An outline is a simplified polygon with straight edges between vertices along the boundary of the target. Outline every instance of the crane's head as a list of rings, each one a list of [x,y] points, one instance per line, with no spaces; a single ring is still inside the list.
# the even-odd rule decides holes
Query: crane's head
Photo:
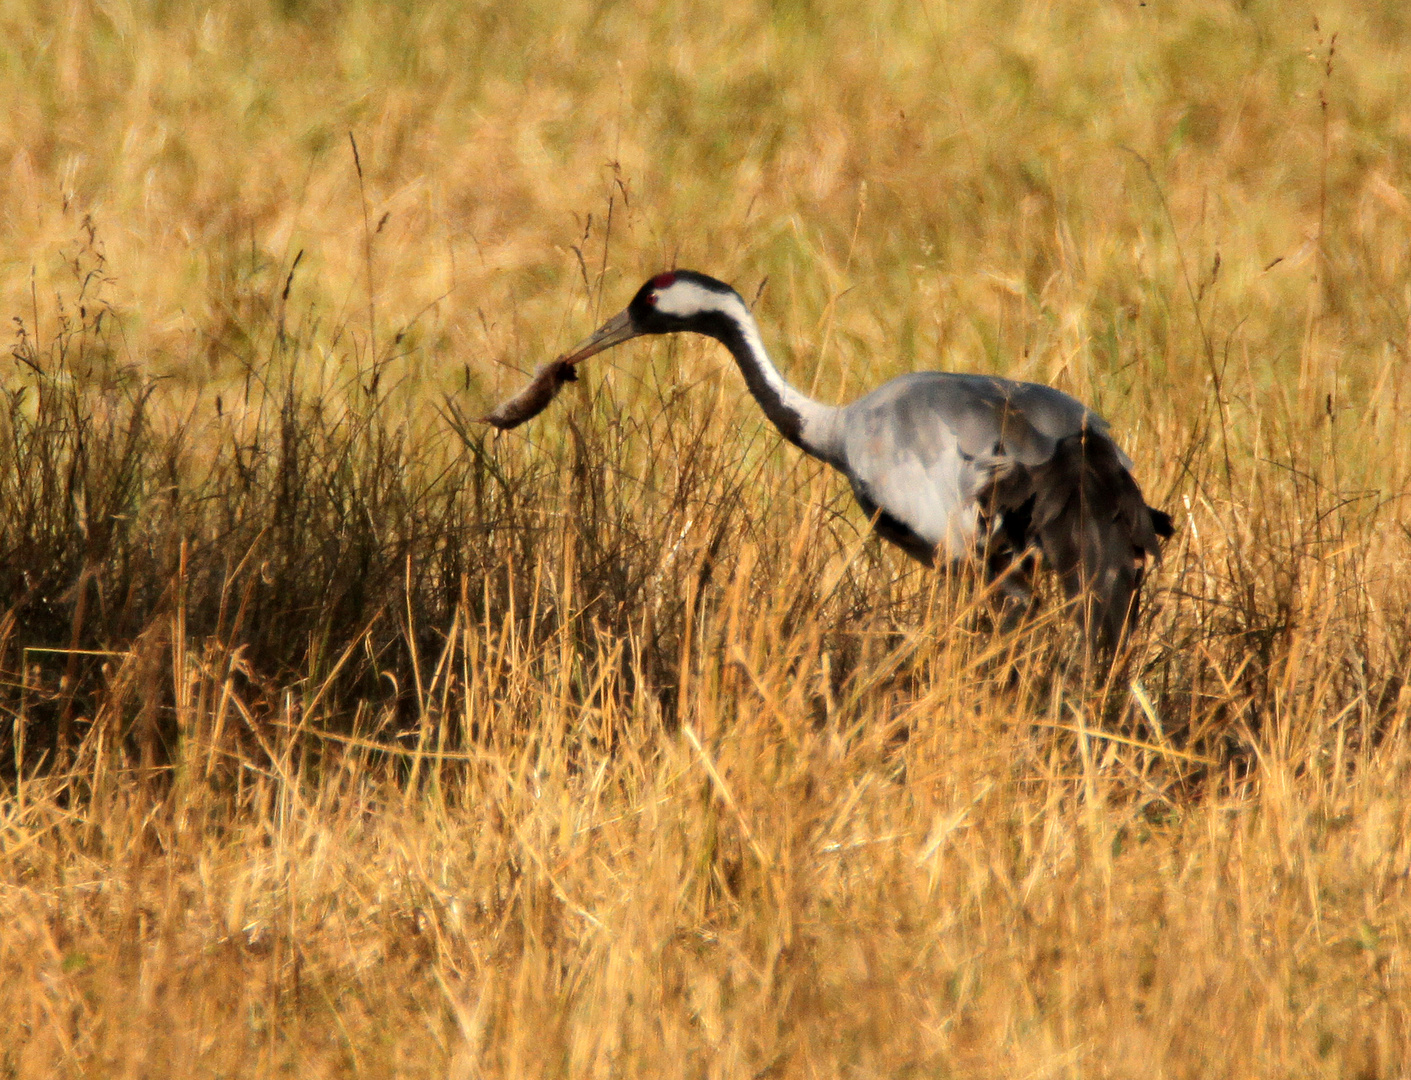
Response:
[[[692,331],[720,338],[749,318],[748,308],[733,288],[709,276],[694,271],[680,270],[658,274],[644,284],[627,307],[562,358],[566,363],[576,363],[620,343],[641,335]]]

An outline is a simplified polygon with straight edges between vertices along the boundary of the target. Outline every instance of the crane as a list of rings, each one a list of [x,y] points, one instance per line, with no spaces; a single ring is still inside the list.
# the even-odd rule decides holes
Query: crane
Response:
[[[637,336],[692,332],[720,341],[734,357],[754,398],[785,439],[843,473],[876,532],[922,563],[979,563],[1011,612],[1031,604],[1031,569],[1039,554],[1057,573],[1091,641],[1107,649],[1115,648],[1135,614],[1137,597],[1148,560],[1159,559],[1161,540],[1174,532],[1170,515],[1148,506],[1131,471],[1133,464],[1111,438],[1107,423],[1078,400],[1050,386],[976,374],[924,371],[898,376],[850,404],[835,406],[815,401],[789,383],[770,360],[749,307],[733,287],[697,271],[677,270],[658,274],[643,284],[628,306],[575,348],[544,368],[517,410],[503,406],[497,426],[512,426],[543,408],[561,382],[572,380],[576,363]]]

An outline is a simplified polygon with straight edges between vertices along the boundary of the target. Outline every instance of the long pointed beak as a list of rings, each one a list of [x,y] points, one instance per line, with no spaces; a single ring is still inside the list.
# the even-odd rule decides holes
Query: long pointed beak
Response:
[[[606,323],[590,337],[581,342],[562,358],[565,363],[575,364],[620,343],[640,335],[641,332],[634,327],[628,311],[624,310]]]

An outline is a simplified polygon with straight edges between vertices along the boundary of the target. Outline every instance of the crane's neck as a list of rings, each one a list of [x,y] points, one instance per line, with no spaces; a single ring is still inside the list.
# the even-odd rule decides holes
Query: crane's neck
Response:
[[[840,409],[814,400],[791,385],[774,366],[763,344],[755,320],[737,293],[719,317],[709,319],[698,329],[724,344],[736,361],[752,394],[766,415],[786,439],[813,456],[836,466],[843,465]]]

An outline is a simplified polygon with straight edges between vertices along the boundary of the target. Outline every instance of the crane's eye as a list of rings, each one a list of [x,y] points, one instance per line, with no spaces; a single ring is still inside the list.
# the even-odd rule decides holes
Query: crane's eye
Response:
[[[654,292],[647,295],[647,302],[653,306],[656,306],[658,302],[658,294]]]

